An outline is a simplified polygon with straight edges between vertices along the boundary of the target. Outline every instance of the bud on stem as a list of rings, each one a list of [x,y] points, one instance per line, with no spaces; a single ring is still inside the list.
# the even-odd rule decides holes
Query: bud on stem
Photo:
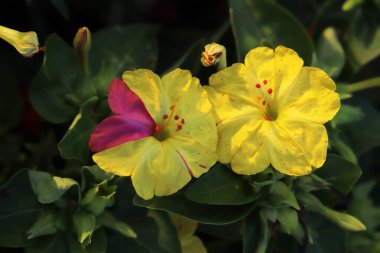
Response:
[[[201,55],[201,62],[204,67],[209,67],[218,64],[218,71],[227,67],[226,52],[226,51],[225,47],[219,44],[215,43],[210,43],[212,44],[208,44],[205,46],[205,50]]]
[[[78,31],[75,36],[73,42],[73,46],[77,53],[78,58],[80,66],[82,73],[87,74],[89,66],[88,65],[88,54],[91,47],[91,34],[88,28],[87,27],[83,27],[78,30]]]

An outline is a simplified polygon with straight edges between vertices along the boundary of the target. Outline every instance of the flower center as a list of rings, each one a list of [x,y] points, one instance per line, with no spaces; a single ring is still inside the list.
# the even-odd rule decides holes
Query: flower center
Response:
[[[177,131],[177,132],[182,130],[185,123],[185,119],[180,117],[179,115],[175,114],[175,106],[171,105],[169,109],[170,109],[170,114],[165,114],[162,116],[162,120],[160,124],[156,125],[155,130],[154,136],[157,140],[162,141],[163,141],[169,137],[172,130]]]
[[[270,84],[269,84],[267,80],[263,80],[263,82],[261,83],[256,83],[255,88],[257,95],[256,99],[258,107],[263,115],[265,120],[271,121],[276,120],[277,116],[277,112],[274,107],[273,95],[274,91]]]

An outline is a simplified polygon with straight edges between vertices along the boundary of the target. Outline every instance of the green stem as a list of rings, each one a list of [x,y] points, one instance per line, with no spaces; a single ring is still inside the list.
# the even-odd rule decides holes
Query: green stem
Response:
[[[367,89],[376,87],[380,87],[380,77],[374,77],[376,78],[372,78],[368,79],[355,83],[348,85],[345,86],[344,89],[345,92],[350,93],[356,92]]]
[[[218,71],[225,69],[227,66],[226,50],[224,46],[223,48],[221,57],[221,61],[218,63],[217,67]]]

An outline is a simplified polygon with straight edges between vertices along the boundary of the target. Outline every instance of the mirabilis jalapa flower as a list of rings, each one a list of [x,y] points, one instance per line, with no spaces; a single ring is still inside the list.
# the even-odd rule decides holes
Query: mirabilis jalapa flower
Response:
[[[0,25],[0,38],[4,40],[10,44],[21,54],[26,57],[30,57],[39,52],[40,50],[37,34],[33,31],[25,32],[20,32],[16,30],[5,27]]]
[[[217,140],[216,124],[212,112],[212,108],[207,93],[200,84],[198,79],[192,76],[189,71],[177,69],[163,76],[162,79],[151,71],[144,69],[124,72],[123,79],[114,79],[110,85],[108,101],[110,108],[114,114],[101,122],[90,135],[89,148],[94,152],[93,159],[102,169],[120,176],[131,176],[133,185],[138,195],[145,199],[151,199],[154,195],[158,196],[169,195],[176,192],[189,182],[192,176],[198,177],[207,171],[217,160],[216,150]]]
[[[218,154],[219,161],[223,163],[231,163],[232,170],[239,174],[250,175],[258,173],[264,170],[270,165],[284,174],[295,176],[300,176],[308,174],[315,168],[321,167],[326,159],[328,140],[327,131],[323,124],[332,119],[340,108],[340,101],[339,96],[335,91],[336,86],[333,80],[322,70],[312,67],[304,67],[302,59],[291,49],[279,45],[275,50],[267,47],[259,47],[252,50],[246,55],[244,64],[240,63],[235,64],[211,76],[207,89],[210,99],[214,103],[219,135]]]

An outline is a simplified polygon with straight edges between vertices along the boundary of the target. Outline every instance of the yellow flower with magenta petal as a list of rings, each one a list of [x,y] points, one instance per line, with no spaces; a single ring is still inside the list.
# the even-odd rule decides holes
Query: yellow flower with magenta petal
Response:
[[[244,64],[240,63],[235,64],[211,76],[207,89],[210,98],[215,107],[215,115],[217,120],[219,137],[218,154],[219,161],[223,163],[231,163],[232,170],[239,174],[251,175],[263,171],[270,165],[284,174],[298,176],[309,174],[313,169],[321,167],[326,159],[328,140],[326,129],[323,124],[332,119],[340,108],[340,100],[338,95],[335,91],[336,86],[333,80],[323,71],[317,68],[303,66],[303,60],[291,49],[279,45],[275,50],[267,47],[259,47],[252,50],[246,55]]]
[[[123,79],[114,79],[111,84],[108,99],[110,107],[114,114],[103,121],[97,126],[91,135],[89,146],[95,153],[93,159],[102,169],[120,176],[131,176],[133,185],[138,195],[145,199],[151,199],[154,195],[158,196],[169,195],[176,192],[189,182],[192,176],[198,177],[207,171],[217,160],[216,150],[217,140],[216,124],[212,112],[212,108],[207,93],[196,78],[192,77],[189,71],[177,69],[167,74],[161,78],[148,69],[123,72]]]

